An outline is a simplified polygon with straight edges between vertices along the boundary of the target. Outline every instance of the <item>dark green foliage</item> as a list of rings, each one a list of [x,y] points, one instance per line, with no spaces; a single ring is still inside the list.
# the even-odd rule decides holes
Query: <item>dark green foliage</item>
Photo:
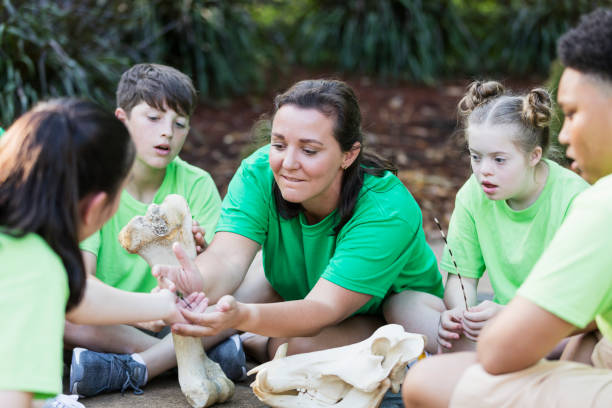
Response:
[[[263,84],[263,69],[266,63],[265,54],[265,44],[261,37],[260,31],[249,14],[245,6],[252,2],[246,1],[192,1],[172,2],[157,0],[155,7],[155,19],[158,24],[158,32],[151,37],[158,39],[163,47],[162,53],[164,62],[177,67],[194,79],[196,87],[202,96],[224,96],[261,88]]]
[[[429,83],[444,77],[470,76],[474,77],[545,74],[555,57],[557,37],[578,21],[579,16],[599,6],[612,6],[612,0],[456,0],[174,0],[0,0],[0,126],[5,126],[39,99],[55,96],[79,95],[89,97],[109,107],[114,106],[114,91],[120,73],[136,62],[156,62],[171,65],[192,77],[201,97],[212,99],[266,88],[266,79],[295,65],[330,68],[346,72],[359,72],[391,79],[407,79]]]
[[[155,62],[171,65],[191,76],[201,97],[220,96],[248,91],[262,86],[262,74],[265,64],[259,32],[245,6],[251,5],[252,1],[221,1],[187,0],[177,1],[147,0],[0,0],[0,124],[5,126],[40,99],[58,96],[84,96],[95,100],[110,108],[114,105],[114,93],[120,74],[136,62]]]
[[[441,77],[462,75],[481,76],[488,74],[503,75],[546,74],[556,54],[556,39],[577,21],[580,15],[600,6],[612,6],[612,0],[510,0],[503,2],[488,0],[442,0],[434,1],[412,0],[300,0],[303,5],[299,10],[291,40],[297,61],[313,66],[332,66],[344,71],[357,71],[392,78],[407,78],[418,81],[431,82]]]
[[[113,7],[97,7],[94,0],[74,2],[59,1],[18,2],[3,0],[0,14],[0,122],[7,127],[13,119],[41,98],[71,95],[83,95],[102,102],[107,102],[121,71],[129,62],[131,56],[127,47],[122,46],[120,32],[123,22],[121,16]]]
[[[293,36],[298,61],[311,65],[334,65],[344,71],[360,71],[385,77],[414,79],[429,82],[438,77],[444,69],[445,56],[450,48],[468,49],[469,35],[456,16],[452,1],[378,0],[346,1],[316,1],[312,0],[305,5],[303,15],[296,24],[296,30]]]
[[[552,61],[556,58],[556,42],[560,35],[576,24],[580,16],[600,6],[612,4],[611,0],[517,0],[507,1],[505,5],[494,2],[478,0],[463,0],[458,2],[461,17],[470,28],[474,39],[479,45],[475,53],[480,61],[474,74],[486,72],[520,75],[533,73],[546,74]]]

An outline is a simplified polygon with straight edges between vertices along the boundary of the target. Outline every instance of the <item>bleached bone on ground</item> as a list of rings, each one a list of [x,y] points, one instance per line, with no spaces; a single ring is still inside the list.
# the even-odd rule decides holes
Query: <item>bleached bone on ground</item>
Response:
[[[172,250],[172,244],[177,241],[184,247],[188,255],[195,259],[196,253],[196,247],[192,232],[192,218],[187,204],[184,198],[179,195],[172,194],[167,196],[161,205],[151,204],[148,208],[145,216],[134,217],[121,231],[119,235],[119,240],[122,246],[130,253],[137,253],[151,266],[158,264],[175,265],[179,264]],[[177,359],[180,388],[193,408],[207,407],[215,403],[225,401],[234,394],[234,384],[225,375],[218,364],[209,359],[205,353],[200,339],[172,334]]]
[[[405,376],[407,364],[417,359],[423,352],[425,344],[424,336],[405,332],[401,325],[390,324],[377,329],[371,337],[361,342],[336,348],[286,357],[287,344],[282,345],[273,360],[252,369],[248,374],[258,373],[251,386],[256,396],[267,405],[280,408],[373,408],[379,405],[388,388],[397,393]]]

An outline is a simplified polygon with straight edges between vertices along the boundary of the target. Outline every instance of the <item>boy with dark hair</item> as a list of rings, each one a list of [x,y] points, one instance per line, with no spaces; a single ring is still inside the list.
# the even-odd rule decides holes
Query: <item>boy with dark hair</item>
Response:
[[[578,26],[561,37],[558,48],[560,58],[565,67],[559,86],[558,101],[566,117],[559,138],[560,142],[568,145],[567,156],[574,160],[571,166],[593,185],[576,198],[564,223],[511,302],[482,332],[476,353],[459,353],[425,359],[410,369],[403,388],[403,397],[406,407],[545,407],[612,407],[612,241],[609,229],[612,222],[612,9],[598,9],[583,18]],[[592,331],[596,326],[601,333],[587,364],[567,361],[547,361],[542,359],[563,339],[573,334]]]
[[[185,162],[178,157],[189,130],[190,118],[197,102],[196,93],[190,78],[172,67],[155,64],[137,64],[122,74],[116,94],[117,107],[115,114],[128,128],[136,149],[136,159],[123,191],[117,212],[98,232],[81,244],[86,270],[104,282],[119,289],[136,292],[149,292],[158,285],[146,262],[136,254],[129,254],[119,245],[118,232],[136,215],[143,215],[151,203],[161,204],[168,194],[180,194],[187,200],[194,219],[193,233],[200,253],[212,237],[220,214],[221,200],[213,180],[207,172]],[[147,380],[176,365],[175,355],[169,330],[161,322],[144,322],[135,326],[83,326],[66,323],[65,343],[104,352],[100,353],[78,347],[73,352],[70,379],[70,392],[89,397],[102,392],[125,390],[129,385],[138,392]],[[221,360],[220,353],[229,361],[221,361],[221,366],[227,371],[238,367],[240,375],[245,358],[237,335],[220,345],[209,355],[213,359]],[[205,347],[215,345],[221,338],[205,338]]]

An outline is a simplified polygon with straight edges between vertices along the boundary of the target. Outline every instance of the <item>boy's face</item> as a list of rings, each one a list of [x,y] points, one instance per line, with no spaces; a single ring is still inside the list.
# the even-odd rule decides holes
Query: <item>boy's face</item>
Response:
[[[560,143],[568,145],[566,155],[573,160],[572,169],[579,171],[584,179],[592,184],[600,178],[612,173],[612,84],[594,78],[589,75],[570,68],[566,68],[561,78],[558,91],[558,102],[564,113],[565,119],[559,137]]]
[[[128,129],[136,148],[136,160],[150,167],[157,169],[163,169],[177,156],[182,148],[189,130],[189,118],[181,115],[166,106],[166,111],[161,111],[149,105],[144,101],[133,107],[129,115],[121,108],[116,109],[115,114],[125,124]]]

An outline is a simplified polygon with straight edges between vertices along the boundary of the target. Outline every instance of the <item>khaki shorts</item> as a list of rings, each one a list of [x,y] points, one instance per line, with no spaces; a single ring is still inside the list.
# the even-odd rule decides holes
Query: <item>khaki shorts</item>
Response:
[[[603,338],[594,349],[592,358],[596,367],[573,362],[553,361],[543,360],[530,368],[514,373],[494,376],[489,374],[479,365],[470,366],[458,382],[451,398],[450,407],[454,408],[469,407],[482,407],[503,408],[507,407],[534,408],[551,407],[560,408],[595,407],[612,408],[612,370],[604,368],[612,366],[612,345]]]

